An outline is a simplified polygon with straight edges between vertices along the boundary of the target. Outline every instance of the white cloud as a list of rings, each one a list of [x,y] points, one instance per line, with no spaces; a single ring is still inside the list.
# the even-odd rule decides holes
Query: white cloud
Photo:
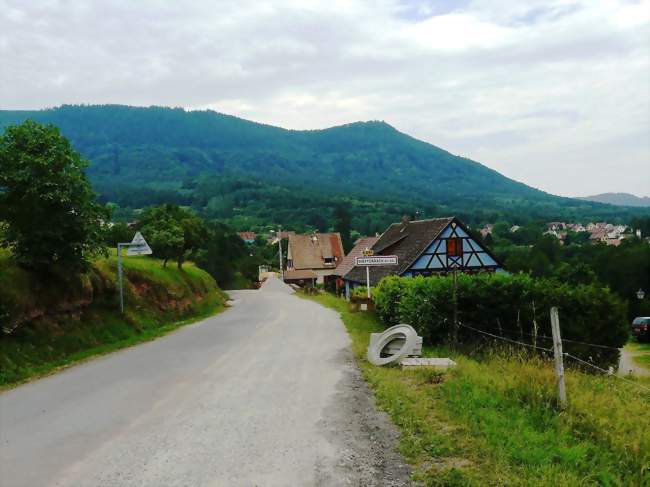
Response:
[[[627,191],[647,195],[650,184],[650,3],[621,0],[511,0],[407,0],[249,1],[70,1],[31,2],[0,0],[0,108],[35,108],[70,103],[118,103],[208,108],[290,128],[317,128],[364,119],[384,119],[401,130],[459,154],[470,157],[526,183],[558,194],[575,195],[607,191]]]

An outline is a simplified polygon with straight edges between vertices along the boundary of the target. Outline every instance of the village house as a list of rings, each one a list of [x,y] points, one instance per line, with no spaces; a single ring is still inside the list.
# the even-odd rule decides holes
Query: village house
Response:
[[[241,232],[237,232],[239,236],[245,243],[250,244],[254,243],[257,236],[256,233],[249,231],[245,231]]]
[[[295,231],[288,231],[274,232],[272,231],[267,237],[267,241],[269,245],[275,245],[277,244],[279,239],[288,239],[290,235],[295,235]]]
[[[406,220],[391,225],[369,248],[377,255],[396,255],[398,259],[398,266],[369,267],[370,285],[375,286],[384,276],[395,275],[408,277],[424,275],[444,274],[455,271],[469,273],[502,271],[502,266],[494,255],[483,245],[471,236],[467,227],[455,217],[413,221]],[[348,271],[349,262],[346,258],[347,265],[337,273],[342,274],[348,298],[351,288],[366,284],[366,268],[352,265]],[[357,244],[354,250],[359,254],[366,248],[363,244]]]
[[[493,225],[491,224],[486,224],[484,227],[479,230],[482,237],[484,238],[492,234],[493,229]]]
[[[344,253],[340,233],[313,233],[311,234],[289,234],[286,267],[284,274],[285,282],[301,284],[310,281],[321,284],[331,279],[336,279],[335,270],[344,257]]]

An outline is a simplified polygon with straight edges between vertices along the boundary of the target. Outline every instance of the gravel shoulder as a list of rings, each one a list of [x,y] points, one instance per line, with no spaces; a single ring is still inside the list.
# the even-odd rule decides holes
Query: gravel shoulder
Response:
[[[410,486],[410,470],[396,451],[398,434],[387,416],[375,409],[373,397],[354,362],[349,338],[336,312],[291,295],[291,290],[272,277],[260,291],[233,291],[234,307],[225,313],[184,328],[163,338],[100,358],[0,394],[0,485],[15,486],[254,486]]]

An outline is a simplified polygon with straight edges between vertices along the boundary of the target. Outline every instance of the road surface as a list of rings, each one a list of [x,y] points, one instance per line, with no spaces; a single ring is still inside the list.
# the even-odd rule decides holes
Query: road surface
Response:
[[[395,450],[396,432],[384,414],[376,411],[366,386],[352,360],[347,334],[335,312],[293,295],[285,285],[272,277],[260,291],[233,291],[234,307],[224,313],[181,329],[158,340],[117,352],[0,394],[0,483],[3,487],[72,486],[280,486],[409,485],[409,470]]]

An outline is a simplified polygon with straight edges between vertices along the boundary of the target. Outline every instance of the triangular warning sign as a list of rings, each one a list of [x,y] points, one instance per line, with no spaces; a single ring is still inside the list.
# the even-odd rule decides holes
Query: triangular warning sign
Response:
[[[134,237],[132,241],[127,249],[126,256],[144,255],[149,255],[153,253],[151,249],[140,232],[137,232]]]

